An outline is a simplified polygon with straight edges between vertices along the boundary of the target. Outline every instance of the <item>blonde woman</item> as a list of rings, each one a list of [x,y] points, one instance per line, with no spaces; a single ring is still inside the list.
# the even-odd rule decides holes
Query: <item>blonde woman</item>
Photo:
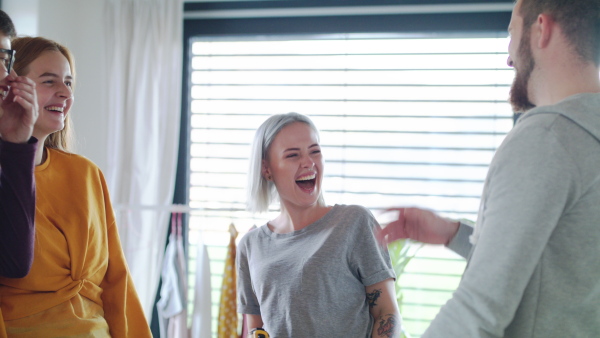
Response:
[[[150,337],[151,334],[130,276],[121,247],[109,196],[103,175],[97,166],[84,157],[69,152],[69,118],[72,105],[75,76],[73,57],[67,48],[53,41],[38,37],[14,39],[13,45],[19,56],[15,63],[15,70],[35,81],[39,114],[32,133],[42,145],[37,149],[35,175],[37,188],[36,225],[36,238],[33,264],[29,274],[23,279],[0,278],[0,298],[6,333],[11,337],[55,337],[59,336],[114,337]]]
[[[322,193],[324,162],[317,129],[308,117],[295,113],[270,116],[257,130],[252,150],[249,178],[248,209],[255,212],[264,212],[276,198],[280,200],[280,215],[246,234],[239,243],[237,256],[239,305],[237,310],[246,315],[249,330],[263,328],[273,337],[399,337],[400,317],[396,301],[394,282],[395,276],[387,250],[377,244],[374,232],[380,225],[366,208],[356,205],[326,205]]]

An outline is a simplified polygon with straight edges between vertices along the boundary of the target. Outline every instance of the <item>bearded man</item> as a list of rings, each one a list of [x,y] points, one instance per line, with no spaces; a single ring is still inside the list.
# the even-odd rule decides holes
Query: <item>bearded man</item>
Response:
[[[444,244],[469,260],[454,296],[445,304],[422,337],[600,337],[600,88],[599,71],[600,29],[600,0],[518,0],[514,7],[509,27],[510,39],[508,64],[515,68],[515,77],[509,98],[514,110],[523,114],[497,151],[488,171],[475,228],[443,218],[429,211],[416,208],[399,208],[399,218],[387,226],[378,236],[383,244],[401,238],[410,238],[427,243]]]

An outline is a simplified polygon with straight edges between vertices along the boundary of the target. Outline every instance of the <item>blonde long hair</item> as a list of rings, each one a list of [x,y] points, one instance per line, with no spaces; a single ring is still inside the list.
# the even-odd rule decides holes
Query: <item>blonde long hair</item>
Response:
[[[29,65],[43,53],[47,51],[56,51],[61,53],[66,58],[69,63],[72,76],[75,80],[75,66],[73,56],[68,48],[54,41],[41,37],[19,37],[12,40],[12,47],[16,52],[16,56],[13,68],[18,75],[27,75],[29,72]],[[69,113],[65,118],[63,129],[49,135],[46,139],[44,145],[47,147],[61,150],[69,152],[72,151],[74,137]],[[73,83],[73,91],[74,89],[74,81]]]

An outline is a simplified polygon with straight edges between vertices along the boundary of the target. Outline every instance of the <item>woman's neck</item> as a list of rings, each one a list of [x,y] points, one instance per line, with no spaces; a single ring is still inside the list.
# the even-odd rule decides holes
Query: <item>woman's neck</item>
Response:
[[[272,231],[276,233],[288,233],[300,230],[322,218],[331,208],[328,206],[316,205],[306,208],[299,209],[295,208],[287,208],[282,205],[281,212],[278,217],[277,217],[268,223]]]
[[[37,166],[42,164],[46,159],[46,154],[44,144],[47,137],[36,137],[38,140],[38,145],[36,150],[35,159],[35,165]]]

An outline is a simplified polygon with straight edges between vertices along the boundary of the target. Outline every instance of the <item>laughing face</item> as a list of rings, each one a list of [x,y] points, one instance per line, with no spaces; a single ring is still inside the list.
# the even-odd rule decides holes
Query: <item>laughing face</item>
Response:
[[[301,122],[295,122],[283,128],[274,139],[269,149],[267,159],[263,161],[263,176],[267,179],[273,181],[277,189],[282,204],[289,208],[293,206],[302,208],[317,205],[321,190],[322,177],[324,164],[318,139],[317,132],[308,125]]]
[[[36,91],[38,100],[39,112],[39,116],[34,127],[33,135],[39,139],[42,139],[55,132],[63,129],[65,125],[65,119],[73,103],[72,88],[73,77],[72,77],[69,63],[65,57],[58,51],[47,51],[43,53],[28,66],[29,72],[25,75],[36,82]]]

